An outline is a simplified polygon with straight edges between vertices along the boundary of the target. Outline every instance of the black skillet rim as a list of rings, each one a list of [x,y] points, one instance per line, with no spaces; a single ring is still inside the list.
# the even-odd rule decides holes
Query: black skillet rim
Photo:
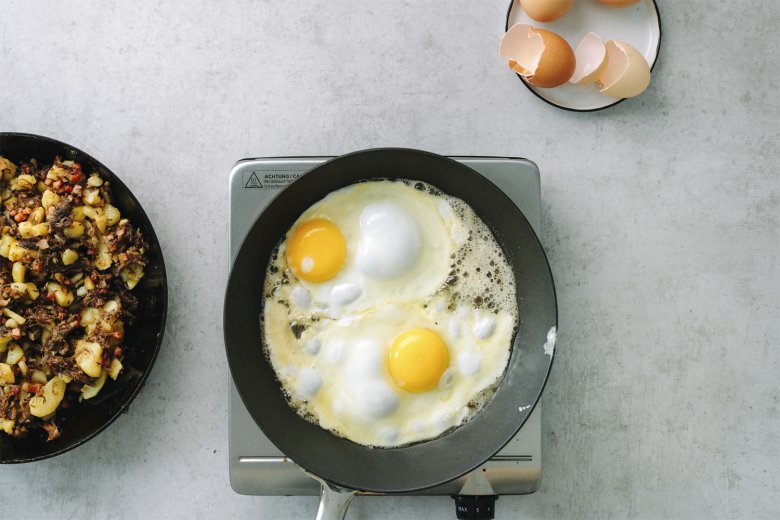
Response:
[[[20,464],[39,461],[58,456],[74,449],[86,443],[108,428],[118,417],[124,413],[142,390],[150,374],[158,356],[163,339],[167,322],[168,304],[167,276],[162,248],[150,219],[140,203],[132,192],[113,171],[89,154],[76,147],[53,138],[41,135],[21,132],[0,132],[0,145],[4,138],[12,137],[34,139],[48,142],[64,149],[68,149],[89,159],[93,165],[109,173],[112,186],[119,186],[119,190],[125,193],[137,206],[138,211],[144,218],[148,224],[148,229],[145,233],[145,238],[148,243],[155,245],[159,254],[160,272],[163,287],[160,313],[161,325],[151,359],[148,366],[125,401],[118,408],[114,414],[110,416],[96,429],[68,445],[50,453],[30,457],[5,460],[0,459],[0,464]],[[151,230],[151,237],[147,232]]]

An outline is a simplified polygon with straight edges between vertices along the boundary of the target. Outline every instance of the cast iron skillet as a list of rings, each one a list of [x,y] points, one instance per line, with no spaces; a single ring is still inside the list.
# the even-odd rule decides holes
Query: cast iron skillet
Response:
[[[240,396],[255,421],[269,439],[291,459],[324,482],[321,515],[331,489],[345,489],[387,493],[409,492],[438,485],[458,477],[480,465],[505,445],[525,422],[541,394],[551,366],[552,356],[544,353],[548,332],[557,325],[556,299],[552,277],[544,251],[526,218],[501,190],[473,170],[453,160],[430,153],[407,149],[375,149],[344,155],[317,166],[298,179],[276,197],[254,223],[238,252],[229,277],[224,310],[224,332],[229,365]],[[362,180],[399,177],[424,181],[466,201],[489,226],[512,264],[516,281],[521,321],[505,377],[493,398],[473,420],[452,432],[434,440],[394,449],[371,449],[338,437],[298,416],[288,405],[273,371],[261,348],[262,287],[266,268],[274,248],[301,213],[330,192]],[[342,509],[346,510],[348,498],[342,499]]]
[[[5,434],[0,434],[0,463],[18,463],[35,461],[60,454],[84,443],[102,431],[122,413],[141,389],[155,361],[163,335],[167,311],[167,288],[165,268],[161,248],[150,221],[138,201],[118,177],[102,164],[81,150],[50,138],[29,134],[0,132],[0,154],[14,162],[36,158],[40,164],[50,164],[58,154],[63,160],[71,159],[80,163],[86,173],[97,171],[105,179],[110,181],[113,196],[112,203],[120,209],[123,218],[127,218],[142,231],[148,246],[149,265],[145,269],[145,275],[134,291],[139,300],[138,318],[128,331],[125,340],[124,370],[117,381],[108,381],[97,396],[68,411],[58,410],[62,435],[54,441],[45,442],[44,438],[33,435],[20,441],[13,440]]]

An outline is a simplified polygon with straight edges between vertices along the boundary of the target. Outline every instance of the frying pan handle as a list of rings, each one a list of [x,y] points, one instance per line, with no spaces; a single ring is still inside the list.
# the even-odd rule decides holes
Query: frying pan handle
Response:
[[[344,520],[351,501],[356,494],[356,490],[340,488],[331,483],[321,479],[317,478],[321,484],[321,493],[319,507],[317,513],[316,520]]]

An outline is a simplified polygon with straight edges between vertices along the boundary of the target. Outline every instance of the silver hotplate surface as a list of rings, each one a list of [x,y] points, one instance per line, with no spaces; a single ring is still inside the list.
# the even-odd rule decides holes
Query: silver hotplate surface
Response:
[[[250,495],[320,495],[320,483],[307,475],[268,440],[251,417],[230,378],[229,387],[229,469],[231,486],[238,493]],[[425,495],[500,495],[533,493],[539,486],[541,474],[541,406],[539,403],[521,430],[504,448],[482,466],[472,472],[446,484],[415,493]],[[256,218],[279,191],[308,170],[328,159],[327,157],[301,158],[263,158],[242,160],[235,165],[230,175],[230,254],[231,264],[243,239]],[[485,176],[505,192],[524,214],[538,235],[540,224],[541,200],[539,171],[534,163],[524,159],[485,157],[452,157]]]

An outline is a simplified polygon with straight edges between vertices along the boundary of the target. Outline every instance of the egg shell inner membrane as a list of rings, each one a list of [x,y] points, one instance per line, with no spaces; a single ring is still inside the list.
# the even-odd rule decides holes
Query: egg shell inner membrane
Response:
[[[574,73],[568,82],[572,83],[588,83],[598,80],[595,74],[605,64],[606,56],[606,47],[597,34],[590,32],[581,41],[575,50],[575,54],[576,64]]]
[[[515,24],[506,33],[501,42],[499,50],[501,56],[508,64],[512,69],[527,78],[531,78],[535,72],[545,48],[544,41],[540,35],[534,32],[532,26],[525,24]]]
[[[601,92],[608,95],[619,98],[633,97],[644,91],[650,82],[650,70],[646,60],[640,52],[625,42],[614,40],[608,40],[605,45],[607,53],[607,64],[597,83]]]
[[[599,90],[604,90],[610,87],[626,72],[628,61],[625,51],[616,45],[614,41],[608,41],[605,47],[608,54],[608,62],[606,68],[598,81]]]

